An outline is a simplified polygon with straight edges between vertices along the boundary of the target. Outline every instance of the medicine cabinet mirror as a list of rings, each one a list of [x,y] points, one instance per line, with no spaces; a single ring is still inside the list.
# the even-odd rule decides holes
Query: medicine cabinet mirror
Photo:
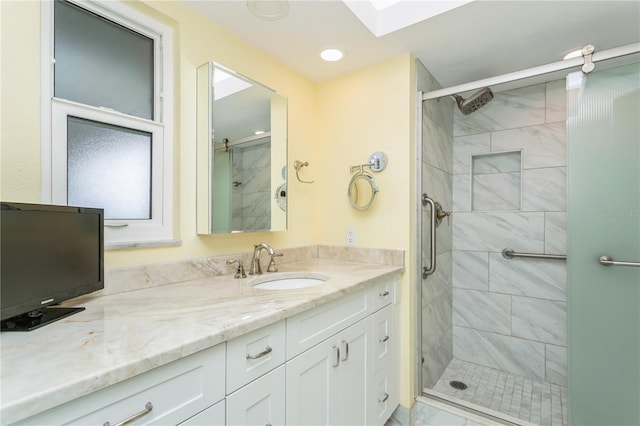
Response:
[[[197,181],[197,233],[202,234],[212,234],[246,232],[285,231],[287,226],[287,199],[288,195],[286,179],[287,149],[287,98],[263,85],[214,62],[210,62],[197,68],[197,159],[196,169]]]

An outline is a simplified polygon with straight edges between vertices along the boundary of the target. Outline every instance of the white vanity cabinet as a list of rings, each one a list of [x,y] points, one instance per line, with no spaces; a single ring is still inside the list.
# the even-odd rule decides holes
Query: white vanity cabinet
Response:
[[[265,425],[280,426],[285,425],[285,366],[281,366],[227,396],[226,401],[226,425],[252,425],[261,426]]]
[[[369,289],[287,319],[287,347],[293,351],[293,357],[288,356],[286,367],[286,423],[292,425],[318,424],[331,425],[380,425],[384,424],[398,404],[399,396],[395,385],[394,364],[397,360],[394,349],[398,341],[394,328],[393,307],[394,283],[390,281]],[[328,334],[330,336],[307,348],[301,343],[319,340]]]
[[[399,338],[397,330],[395,299],[396,281],[389,279],[251,332],[240,335],[226,342],[175,361],[23,420],[15,425],[91,425],[114,426],[118,424],[202,426],[223,425],[383,425],[398,405],[396,367]]]
[[[178,424],[199,414],[224,399],[225,363],[225,345],[221,344],[170,363],[65,404],[28,418],[15,424],[22,425],[116,425],[130,419],[129,423],[138,425],[167,424]],[[224,413],[222,413],[222,422],[217,424],[224,424]]]
[[[227,425],[271,425],[276,426],[285,424],[285,319],[273,324],[235,338],[227,342],[227,374],[226,421]]]

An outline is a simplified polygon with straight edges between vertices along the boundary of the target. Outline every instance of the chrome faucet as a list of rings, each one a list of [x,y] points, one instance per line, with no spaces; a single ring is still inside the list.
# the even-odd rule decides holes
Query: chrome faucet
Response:
[[[259,275],[263,273],[261,269],[260,260],[260,255],[262,250],[266,250],[272,256],[272,260],[275,253],[273,249],[266,243],[262,243],[260,244],[254,245],[254,250],[249,273],[251,275]]]

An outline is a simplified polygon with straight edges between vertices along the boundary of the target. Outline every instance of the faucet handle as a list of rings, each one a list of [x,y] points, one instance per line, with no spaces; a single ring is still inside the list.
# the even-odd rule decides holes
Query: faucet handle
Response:
[[[247,275],[246,275],[242,261],[243,260],[237,259],[233,259],[235,260],[227,260],[226,264],[231,265],[236,263],[239,265],[238,266],[235,273],[234,278],[238,279],[241,278],[246,278]]]
[[[282,257],[283,255],[283,253],[275,253],[271,254],[270,262],[267,269],[267,272],[276,272],[278,271],[275,263],[275,257]]]

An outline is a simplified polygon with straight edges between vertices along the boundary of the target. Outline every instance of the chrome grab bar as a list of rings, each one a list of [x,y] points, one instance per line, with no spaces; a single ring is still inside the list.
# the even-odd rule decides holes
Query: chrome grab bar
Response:
[[[599,261],[601,265],[606,266],[619,266],[636,267],[640,267],[640,262],[617,261],[613,261],[612,257],[607,255],[602,255],[604,256],[600,256]]]
[[[422,205],[425,206],[429,204],[431,213],[430,220],[430,227],[431,231],[430,240],[430,267],[423,267],[422,272],[422,278],[425,279],[430,275],[434,273],[436,269],[436,205],[435,201],[426,194],[422,194]]]
[[[528,258],[547,259],[564,260],[568,259],[566,255],[556,254],[530,253],[524,253],[516,252],[512,249],[506,247],[502,252],[502,256],[506,259],[512,259],[517,257]]]

